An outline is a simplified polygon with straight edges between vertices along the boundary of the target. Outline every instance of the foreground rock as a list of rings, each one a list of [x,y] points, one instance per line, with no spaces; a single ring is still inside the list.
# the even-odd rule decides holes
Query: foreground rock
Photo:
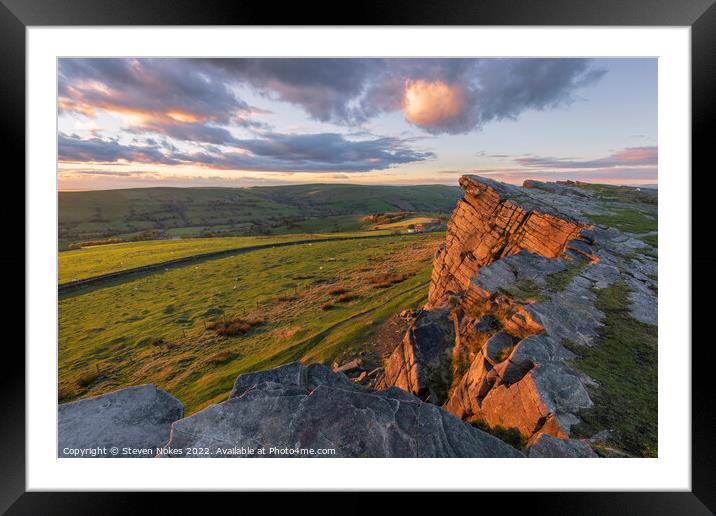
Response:
[[[86,399],[59,405],[58,413],[58,457],[94,456],[99,458],[112,457],[153,457],[168,440],[172,423],[183,416],[183,406],[179,401],[166,392],[151,385],[141,385]],[[118,453],[112,453],[113,446]]]
[[[398,388],[370,391],[319,364],[304,366],[297,362],[273,369],[239,376],[228,400],[173,423],[167,449],[203,449],[212,457],[272,456],[277,457],[302,457],[319,456],[342,457],[523,457],[520,452],[498,439],[463,422],[440,407],[426,403]],[[324,450],[325,455],[311,455],[311,450]]]

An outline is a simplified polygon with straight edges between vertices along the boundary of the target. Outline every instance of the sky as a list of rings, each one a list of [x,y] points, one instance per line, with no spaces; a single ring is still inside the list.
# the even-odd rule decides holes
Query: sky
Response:
[[[161,186],[196,187],[232,187],[311,183],[390,184],[455,184],[462,174],[476,174],[515,184],[531,179],[547,181],[569,180],[628,185],[657,184],[657,59],[495,59],[402,58],[382,59],[241,59],[60,58],[58,76],[58,186],[60,190],[92,190]]]

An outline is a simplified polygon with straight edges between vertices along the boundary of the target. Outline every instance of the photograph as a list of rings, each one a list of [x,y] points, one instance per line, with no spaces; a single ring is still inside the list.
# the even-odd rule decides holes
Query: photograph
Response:
[[[57,458],[524,458],[659,459],[658,319],[659,57],[126,57],[59,56],[56,61]]]

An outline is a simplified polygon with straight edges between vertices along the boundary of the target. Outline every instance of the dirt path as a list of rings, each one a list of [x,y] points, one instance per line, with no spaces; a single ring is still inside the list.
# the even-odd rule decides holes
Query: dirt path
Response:
[[[417,233],[414,234],[386,234],[365,236],[337,237],[318,239],[310,239],[259,245],[216,251],[194,255],[123,270],[67,282],[58,285],[58,293],[66,293],[87,286],[99,284],[108,281],[129,276],[171,267],[181,266],[193,262],[229,256],[259,250],[279,247],[283,247],[313,243],[319,243],[352,240],[384,238],[389,237],[404,237],[421,234]]]

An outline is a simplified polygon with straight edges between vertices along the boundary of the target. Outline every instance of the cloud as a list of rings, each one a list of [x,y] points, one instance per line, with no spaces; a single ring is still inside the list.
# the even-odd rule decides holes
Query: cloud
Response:
[[[164,135],[181,141],[200,142],[221,145],[233,145],[237,141],[230,131],[224,128],[202,123],[179,123],[169,120],[150,119],[145,121],[140,125],[131,127],[127,129],[129,133],[142,134],[152,132]]]
[[[650,184],[656,184],[658,180],[658,170],[654,167],[645,167],[640,169],[630,168],[618,168],[596,169],[577,171],[521,170],[510,169],[489,171],[481,169],[474,170],[467,173],[486,176],[499,181],[515,184],[521,184],[528,179],[546,181],[572,180],[597,183],[627,185]]]
[[[105,170],[83,169],[77,169],[73,170],[64,170],[59,172],[60,177],[75,176],[102,176],[122,178],[131,177],[144,177],[159,178],[164,177],[160,174],[152,171],[119,171]]]
[[[60,162],[78,162],[111,163],[119,161],[172,165],[180,164],[180,161],[165,155],[158,145],[128,145],[120,144],[117,140],[96,138],[82,139],[75,135],[60,134],[58,140],[58,157]]]
[[[250,115],[258,110],[236,97],[227,81],[219,75],[202,74],[200,68],[188,66],[185,60],[159,59],[117,59],[111,58],[71,59],[63,58],[59,64],[58,109],[60,113],[75,113],[88,117],[96,117],[99,111],[103,110],[123,117],[128,125],[128,130],[135,133],[154,132],[177,139],[222,144],[231,143],[233,137],[229,131],[221,126],[233,126],[259,129],[266,128],[266,123],[250,119]]]
[[[60,59],[59,111],[94,116],[99,109],[125,115],[136,130],[154,131],[180,139],[205,138],[211,143],[230,142],[229,135],[218,130],[221,126],[238,126],[266,130],[265,124],[255,119],[258,109],[236,96],[236,86],[249,87],[265,97],[299,106],[312,118],[320,121],[355,127],[385,113],[402,112],[408,122],[432,134],[470,132],[494,120],[513,119],[528,110],[542,110],[574,102],[578,90],[597,82],[605,72],[592,67],[589,59],[352,59],[295,59],[273,58],[251,59]],[[214,126],[206,131],[184,127],[185,123]]]
[[[211,146],[205,146],[198,152],[182,152],[177,149],[171,151],[156,142],[146,145],[122,144],[115,140],[105,140],[98,138],[82,139],[75,135],[59,135],[59,158],[61,162],[111,163],[120,161],[161,164],[185,164],[202,166],[216,169],[278,172],[363,172],[386,169],[401,164],[435,158],[432,153],[411,148],[411,141],[385,137],[366,140],[349,140],[337,133],[297,134],[266,133],[262,138],[235,140],[235,150],[227,151]]]
[[[466,109],[466,99],[463,89],[458,85],[451,86],[441,81],[408,80],[405,85],[403,108],[406,120],[415,125],[432,128],[450,127],[456,117]]]
[[[263,185],[295,184],[290,182],[273,177],[268,178],[249,175],[214,176],[156,173],[148,171],[107,171],[67,169],[59,171],[58,182],[60,191],[110,189],[140,187],[195,187],[200,186],[215,187],[243,187]]]
[[[69,59],[60,59],[59,70],[59,97],[60,109],[79,110],[86,113],[101,109],[141,116],[159,116],[180,121],[203,121],[228,122],[250,111],[250,106],[236,97],[222,78],[202,74],[197,70],[182,64],[182,60],[166,59],[121,59],[111,58]]]
[[[646,184],[656,183],[658,178],[658,147],[630,147],[619,150],[603,158],[585,160],[524,155],[513,157],[514,167],[494,168],[480,168],[467,172],[475,174],[488,176],[501,181],[520,183],[526,179],[535,179],[549,181],[569,179],[596,182],[624,184]]]
[[[588,59],[534,59],[311,59],[203,60],[202,66],[221,68],[231,80],[249,83],[269,96],[301,106],[309,115],[318,120],[351,125],[357,125],[377,115],[402,110],[407,121],[432,133],[463,133],[480,128],[491,121],[516,118],[525,111],[547,109],[574,102],[577,91],[598,81],[605,74],[604,70],[594,69]],[[432,109],[411,109],[410,97],[426,100]]]
[[[515,159],[516,162],[525,167],[586,169],[616,167],[631,166],[629,167],[650,166],[654,166],[658,164],[658,148],[655,146],[647,147],[632,147],[623,149],[604,158],[592,160],[585,160],[565,159],[546,157],[520,157]]]

